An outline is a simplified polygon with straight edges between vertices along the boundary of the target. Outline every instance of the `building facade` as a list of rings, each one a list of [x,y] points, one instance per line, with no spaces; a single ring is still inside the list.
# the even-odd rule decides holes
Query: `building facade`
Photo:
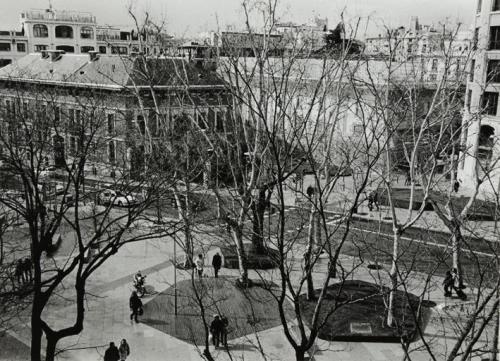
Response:
[[[26,135],[22,128],[39,126],[41,120],[48,121],[52,129],[50,138],[51,146],[44,156],[45,162],[60,167],[70,163],[80,150],[83,131],[83,139],[92,137],[92,147],[88,157],[88,171],[105,176],[110,176],[118,171],[136,176],[142,173],[147,167],[147,159],[151,159],[160,142],[166,139],[167,132],[176,121],[188,120],[199,125],[200,129],[221,128],[227,115],[227,102],[223,101],[224,86],[216,75],[182,59],[174,58],[148,58],[141,56],[118,57],[91,52],[87,54],[68,54],[61,51],[44,51],[38,54],[30,54],[0,69],[0,115],[2,119],[2,134],[10,134],[14,142],[19,142],[18,146],[23,148]],[[151,96],[152,85],[155,93],[155,101]]]
[[[0,66],[4,66],[29,53],[40,52],[44,50],[60,50],[70,53],[80,54],[95,51],[105,54],[127,55],[133,52],[142,52],[149,55],[158,55],[171,52],[168,50],[173,43],[172,37],[165,34],[156,34],[152,31],[144,31],[141,35],[135,30],[126,30],[111,26],[101,26],[97,24],[96,17],[89,13],[50,9],[44,10],[31,10],[23,11],[20,16],[21,31],[0,31]]]
[[[496,160],[500,154],[498,146],[498,136],[500,132],[500,113],[498,101],[500,90],[499,66],[500,62],[500,0],[478,0],[475,17],[473,43],[474,55],[470,65],[462,127],[464,129],[462,160],[459,165],[458,176],[464,186],[471,188],[477,186],[477,177],[484,179],[480,186],[481,194],[486,197],[497,192],[500,185],[500,173]]]

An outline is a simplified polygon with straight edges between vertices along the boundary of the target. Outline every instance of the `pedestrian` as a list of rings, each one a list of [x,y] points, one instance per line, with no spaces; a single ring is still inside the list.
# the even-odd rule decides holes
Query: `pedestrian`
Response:
[[[122,339],[119,347],[119,351],[120,361],[125,361],[129,355],[130,353],[130,348],[126,340],[124,339]]]
[[[371,212],[373,210],[373,206],[374,204],[377,208],[377,211],[379,211],[378,194],[377,190],[373,190],[369,193],[368,198],[368,207]]]
[[[18,284],[20,285],[25,283],[25,279],[23,278],[25,277],[24,270],[23,260],[22,259],[18,259],[15,269],[15,276]]]
[[[110,346],[109,347],[105,352],[104,357],[104,361],[119,361],[120,359],[119,351],[117,347],[115,346],[114,342],[110,342]]]
[[[26,282],[30,282],[32,279],[32,271],[33,265],[31,260],[32,259],[28,257],[24,259],[23,264],[23,272],[26,278]]]
[[[467,295],[464,293],[462,289],[463,287],[462,283],[460,282],[460,278],[458,272],[459,271],[455,268],[453,268],[452,272],[452,276],[453,282],[452,286],[455,291],[457,295],[460,299],[465,300],[467,299]]]
[[[222,314],[221,319],[222,326],[221,337],[221,342],[225,348],[226,347],[228,346],[227,343],[228,325],[228,320],[226,316]]]
[[[459,193],[458,192],[460,186],[460,184],[459,180],[455,180],[453,187],[455,193]]]
[[[134,319],[137,324],[139,322],[137,316],[141,314],[142,314],[142,309],[143,305],[142,302],[135,291],[133,291],[131,296],[129,300],[129,305],[132,312],[130,315],[130,320]]]
[[[411,172],[408,170],[406,174],[405,182],[405,186],[409,186],[411,183]]]
[[[216,253],[213,257],[212,261],[212,265],[214,269],[214,272],[215,278],[218,278],[218,273],[222,265],[222,259],[219,253]]]
[[[195,261],[194,261],[198,276],[200,279],[203,275],[203,271],[204,261],[202,254],[199,254]]]
[[[445,297],[451,297],[452,295],[452,289],[454,281],[453,278],[451,271],[447,270],[445,275],[445,279],[443,280],[444,294]]]
[[[223,325],[221,320],[218,314],[215,314],[213,319],[210,325],[210,331],[212,335],[212,341],[215,347],[219,347],[219,342],[220,342]]]

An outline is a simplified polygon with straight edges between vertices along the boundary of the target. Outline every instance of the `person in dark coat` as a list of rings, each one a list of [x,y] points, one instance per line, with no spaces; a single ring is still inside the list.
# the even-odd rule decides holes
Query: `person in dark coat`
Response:
[[[213,343],[216,348],[219,347],[219,343],[221,339],[221,335],[223,330],[223,324],[219,316],[220,315],[214,315],[214,318],[210,325],[210,331],[212,335],[212,337]]]
[[[453,277],[451,271],[447,271],[445,275],[445,279],[443,280],[444,294],[445,297],[451,297],[452,293],[452,289],[454,282]]]
[[[104,361],[119,361],[120,359],[119,351],[117,347],[115,346],[114,342],[110,342],[110,346],[109,347],[105,352],[104,357]]]
[[[216,253],[213,257],[212,261],[212,265],[214,269],[215,278],[218,278],[218,273],[222,265],[222,259],[219,253]]]
[[[223,346],[227,347],[227,342],[228,328],[229,322],[226,316],[222,315],[221,318],[222,327],[221,336],[221,342],[223,345]]]
[[[25,275],[23,267],[23,260],[21,259],[19,259],[16,264],[15,271],[15,276],[18,284],[20,285],[24,283],[25,281]]]
[[[130,320],[134,319],[136,323],[138,323],[138,319],[137,317],[143,305],[142,302],[135,291],[133,291],[131,296],[129,300],[129,305],[132,312],[130,315]]]
[[[32,271],[33,265],[31,259],[32,258],[25,258],[23,262],[23,272],[26,278],[27,283],[28,282],[32,280]]]
[[[372,212],[374,204],[377,208],[377,210],[379,210],[378,195],[378,194],[377,190],[373,190],[369,193],[368,198],[368,207],[371,212]]]

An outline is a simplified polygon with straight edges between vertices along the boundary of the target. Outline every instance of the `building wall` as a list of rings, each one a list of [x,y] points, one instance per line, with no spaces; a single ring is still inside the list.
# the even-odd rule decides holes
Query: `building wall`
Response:
[[[474,40],[477,44],[472,63],[469,70],[470,74],[467,84],[466,97],[462,127],[464,129],[463,144],[464,151],[462,153],[463,161],[459,164],[458,177],[464,186],[471,188],[475,187],[477,175],[481,176],[485,173],[482,168],[490,169],[491,181],[485,181],[480,185],[481,196],[488,197],[498,190],[500,177],[500,172],[497,164],[493,163],[500,155],[498,144],[498,135],[500,135],[500,110],[498,105],[486,110],[486,102],[485,92],[491,93],[496,100],[500,91],[500,84],[495,80],[487,80],[488,62],[492,60],[500,60],[500,46],[491,46],[490,28],[500,26],[500,3],[496,0],[481,0],[476,2],[477,7],[474,26],[475,32]],[[484,137],[480,136],[483,131]]]

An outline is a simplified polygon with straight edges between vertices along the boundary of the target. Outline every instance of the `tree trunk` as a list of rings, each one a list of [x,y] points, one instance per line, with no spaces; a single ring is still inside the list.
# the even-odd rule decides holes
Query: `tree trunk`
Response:
[[[316,220],[315,211],[315,207],[313,204],[311,207],[309,220],[308,231],[308,240],[307,249],[304,257],[305,265],[306,278],[307,288],[307,300],[314,300],[315,298],[314,291],[314,287],[312,275],[312,264],[311,260],[313,252],[314,246],[314,238],[315,218]]]
[[[491,361],[499,361],[499,356],[500,347],[499,349],[500,333],[500,306],[497,307],[495,318],[494,321],[494,331],[491,351],[489,359]],[[497,289],[497,298],[499,293]]]
[[[31,319],[31,361],[41,361],[41,356],[42,338],[43,334],[40,321],[40,315],[33,312]]]
[[[461,263],[461,252],[462,236],[459,224],[455,224],[453,229],[452,242],[452,260],[453,268],[457,270],[458,280],[459,284],[459,288],[463,288],[463,275]]]
[[[296,361],[304,361],[305,359],[305,352],[301,349],[296,349],[295,351]]]
[[[237,252],[238,260],[240,275],[240,282],[244,285],[248,283],[248,272],[246,255],[244,247],[242,232],[240,226],[235,226],[237,227],[232,227],[233,238],[236,246]]]
[[[253,229],[252,236],[252,243],[256,252],[260,254],[265,253],[264,238],[264,219],[266,207],[266,189],[264,188],[258,190],[258,199],[253,201],[251,207],[253,215],[252,222]]]
[[[391,283],[390,287],[391,287],[389,295],[388,309],[387,318],[387,325],[391,328],[394,324],[394,316],[393,312],[394,308],[394,293],[397,288],[397,262],[399,255],[399,245],[400,237],[399,230],[394,232],[393,250],[392,259],[392,264],[391,269],[389,274]]]
[[[45,361],[54,361],[57,342],[58,340],[53,337],[50,337],[46,336],[47,341],[46,350],[46,356]]]

